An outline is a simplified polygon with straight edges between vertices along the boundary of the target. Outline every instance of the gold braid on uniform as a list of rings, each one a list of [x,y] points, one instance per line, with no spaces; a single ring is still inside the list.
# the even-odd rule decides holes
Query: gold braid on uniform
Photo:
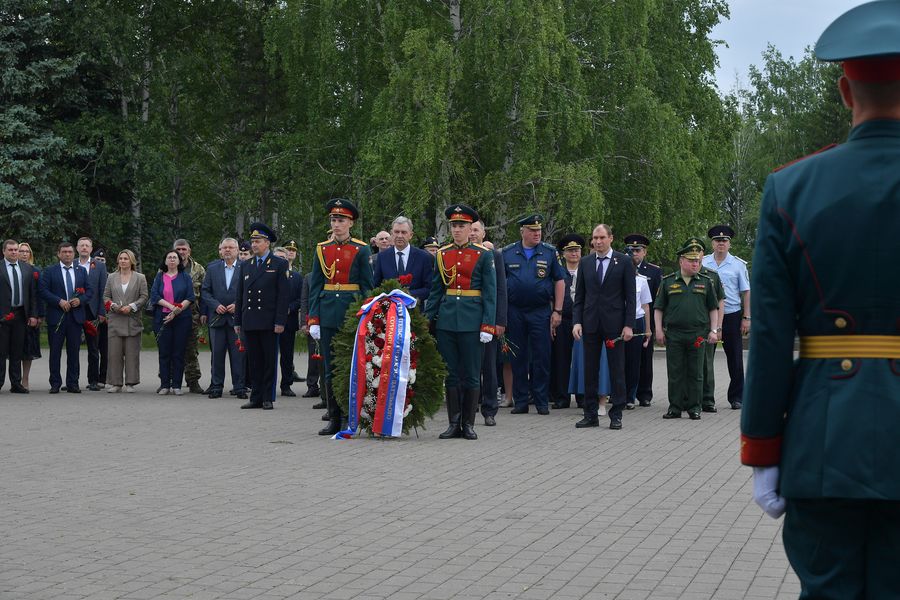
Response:
[[[330,266],[326,265],[322,248],[324,247],[320,243],[316,248],[316,254],[322,271],[327,281],[329,281],[333,279],[336,272],[336,261],[331,264]]]
[[[442,281],[445,287],[451,287],[456,278],[457,272],[457,266],[453,265],[449,270],[445,268],[443,260],[443,252],[438,250],[437,257],[437,261]]]

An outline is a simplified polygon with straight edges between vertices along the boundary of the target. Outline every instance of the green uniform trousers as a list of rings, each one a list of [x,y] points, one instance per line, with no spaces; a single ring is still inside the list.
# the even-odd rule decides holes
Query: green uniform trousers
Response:
[[[783,538],[787,556],[801,582],[801,599],[834,600],[868,600],[900,598],[900,571],[897,567],[897,558],[900,554],[900,501],[825,499],[787,499]]]
[[[483,346],[480,342],[480,332],[458,332],[443,330],[437,330],[437,347],[447,366],[448,373],[445,380],[446,387],[451,388],[457,387],[467,390],[480,388],[480,381]]]
[[[198,353],[198,340],[200,329],[199,311],[192,310],[191,320],[192,318],[191,329],[186,342],[185,353],[185,381],[189,386],[199,382],[201,375]]]
[[[701,347],[703,357],[702,378],[703,378],[702,387],[702,407],[707,408],[715,407],[715,388],[714,365],[714,357],[716,345],[707,343]]]
[[[701,407],[703,378],[702,376],[704,348],[697,348],[695,344],[696,338],[702,336],[701,332],[694,333],[666,331],[666,358],[668,385],[669,411],[679,413],[683,411],[700,413]]]

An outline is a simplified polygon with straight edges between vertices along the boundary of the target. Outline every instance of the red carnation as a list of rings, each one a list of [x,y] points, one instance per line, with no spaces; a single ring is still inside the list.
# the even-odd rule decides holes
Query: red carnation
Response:
[[[411,398],[415,396],[415,390],[410,387],[408,387],[406,393],[406,397],[407,399]]]
[[[81,287],[77,287],[79,288],[75,288],[75,293],[78,294],[85,294],[85,288]]]
[[[86,334],[92,337],[96,337],[98,335],[98,331],[96,327],[92,321],[85,321],[84,325],[84,329]]]
[[[245,348],[241,340],[237,339],[235,342],[238,351],[242,353],[245,352]]]
[[[385,344],[384,340],[378,337],[375,337],[373,341],[376,347],[381,348],[383,348]]]
[[[33,272],[33,277],[35,281],[39,280],[39,273],[36,271]]]
[[[405,274],[400,276],[399,275],[398,281],[399,279],[399,283],[403,286],[407,286],[411,285],[412,281],[412,275],[410,274]]]
[[[111,300],[107,300],[104,305],[106,311],[110,311],[112,303]]]
[[[312,354],[310,358],[313,360],[321,360],[322,358],[322,357],[320,354],[316,353],[313,354]]]
[[[694,342],[694,344],[693,344],[695,348],[700,348],[704,342],[705,341],[703,337],[702,336],[698,336]]]
[[[410,356],[411,362],[417,362],[419,357],[419,351],[415,350],[410,351]]]
[[[12,312],[10,312],[4,316],[4,321],[12,321],[15,317],[14,313]]]
[[[205,345],[206,344],[206,340],[205,336],[199,336],[198,339],[198,343]]]
[[[609,339],[611,340],[606,340],[605,344],[608,349],[613,349],[615,346],[615,340]]]

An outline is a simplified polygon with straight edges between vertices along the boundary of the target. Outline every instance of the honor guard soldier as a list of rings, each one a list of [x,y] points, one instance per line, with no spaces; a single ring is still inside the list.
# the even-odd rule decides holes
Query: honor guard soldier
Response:
[[[474,429],[475,414],[479,403],[482,356],[481,344],[490,343],[495,332],[496,278],[492,251],[481,245],[468,242],[472,224],[480,218],[475,210],[463,204],[455,204],[444,211],[449,222],[453,241],[438,250],[431,292],[426,305],[426,316],[436,329],[438,349],[447,366],[448,372],[445,382],[449,428],[438,437],[442,439],[464,437],[470,440],[478,439]]]
[[[880,1],[863,4],[842,15],[825,30],[814,48],[819,60],[844,62],[838,85],[844,104],[852,110],[852,128],[846,141],[770,173],[764,187],[751,276],[753,323],[741,420],[741,461],[754,467],[753,499],[774,519],[786,511],[782,535],[788,560],[801,581],[801,598],[900,598],[900,577],[896,551],[900,546],[900,446],[897,442],[900,419],[900,280],[889,271],[900,254],[900,96],[900,1]],[[799,359],[794,360],[795,336],[799,336]]]
[[[565,274],[557,259],[556,247],[541,241],[543,216],[534,214],[519,220],[521,240],[505,247],[502,252],[506,270],[508,299],[508,339],[518,349],[512,361],[514,407],[511,414],[523,414],[529,411],[529,398],[533,401],[539,415],[549,415],[549,393],[551,330],[554,334],[561,321],[565,283]]]
[[[647,277],[649,290],[651,294],[651,311],[662,279],[662,269],[657,265],[650,263],[647,259],[647,249],[650,244],[650,239],[641,234],[631,234],[625,237],[626,250],[631,256],[637,273]],[[636,398],[640,406],[649,407],[652,401],[653,361],[654,342],[651,334],[651,341],[642,350],[638,385],[636,394]],[[651,332],[655,335],[655,322],[651,314]]]
[[[702,392],[703,346],[717,342],[716,324],[718,304],[713,279],[700,273],[703,244],[698,238],[689,238],[678,252],[679,269],[663,278],[654,305],[657,344],[666,345],[666,359],[668,382],[669,408],[663,419],[679,418],[685,410],[692,420],[700,420]]]
[[[319,431],[319,435],[335,435],[341,428],[341,411],[334,396],[332,385],[333,369],[332,339],[343,325],[348,306],[354,301],[366,296],[373,286],[373,274],[370,264],[371,253],[368,245],[359,239],[351,238],[350,229],[360,213],[355,205],[347,199],[332,199],[326,203],[332,235],[328,240],[318,243],[309,277],[308,322],[310,335],[320,343],[320,350],[324,360],[324,371],[320,387],[327,405],[329,424]]]
[[[250,227],[252,257],[240,264],[235,312],[235,332],[243,336],[246,341],[246,352],[248,356],[248,371],[244,373],[252,388],[249,401],[240,407],[246,409],[261,408],[270,411],[273,407],[277,367],[278,335],[284,331],[288,310],[288,296],[287,261],[272,254],[269,247],[276,239],[274,232],[263,223],[253,223]]]
[[[719,276],[724,294],[723,311],[721,317],[721,335],[730,381],[727,393],[727,398],[731,408],[736,410],[741,408],[744,383],[743,352],[742,336],[750,332],[750,284],[746,262],[730,253],[730,246],[734,231],[728,225],[717,225],[709,229],[708,236],[712,239],[713,253],[704,256],[702,266]]]

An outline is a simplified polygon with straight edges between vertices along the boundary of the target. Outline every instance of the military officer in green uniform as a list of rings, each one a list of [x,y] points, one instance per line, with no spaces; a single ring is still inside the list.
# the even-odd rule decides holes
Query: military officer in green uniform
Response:
[[[796,161],[770,174],[764,187],[751,279],[753,320],[741,419],[741,461],[753,468],[753,499],[774,519],[785,513],[783,539],[788,559],[801,581],[801,598],[832,599],[900,599],[900,571],[897,567],[900,544],[900,281],[894,271],[900,248],[900,1],[879,1],[860,5],[838,18],[823,32],[814,49],[818,59],[844,63],[838,86],[845,105],[852,110],[852,128],[845,143]],[[799,358],[795,358],[795,336],[799,336]]]
[[[702,344],[702,412],[716,413],[715,397],[714,356],[716,343]],[[717,312],[715,326],[716,339],[721,339],[722,323],[724,316],[725,290],[718,273],[702,265],[703,258],[707,250],[705,243],[698,239],[702,246],[700,274],[707,276],[712,280],[717,302]]]
[[[445,215],[449,222],[453,241],[438,250],[430,295],[426,303],[425,317],[436,327],[438,349],[447,365],[448,373],[445,381],[449,428],[438,436],[442,439],[463,437],[475,441],[474,420],[480,397],[480,379],[482,359],[482,345],[491,341],[495,332],[496,276],[492,251],[481,245],[469,242],[472,224],[480,218],[475,210],[463,204],[457,204],[445,209]]]
[[[324,370],[321,388],[328,412],[329,424],[319,431],[319,435],[333,435],[341,430],[341,411],[333,392],[332,382],[333,368],[332,339],[343,325],[347,309],[352,302],[366,296],[373,286],[373,274],[370,264],[370,248],[365,242],[351,237],[350,230],[359,213],[357,207],[347,199],[332,199],[326,203],[332,234],[329,239],[317,244],[309,279],[309,290],[307,323],[310,335],[319,343],[324,362]]]
[[[703,345],[716,343],[717,339],[718,300],[715,293],[713,279],[700,273],[703,244],[698,238],[691,238],[684,243],[679,251],[679,269],[663,278],[654,303],[655,333],[657,344],[666,346],[669,407],[663,419],[679,418],[685,410],[692,420],[700,420],[702,391]]]
[[[191,309],[192,324],[185,351],[185,379],[191,393],[202,394],[206,392],[199,383],[201,375],[198,352],[198,339],[200,331],[200,296],[202,284],[205,276],[205,268],[191,257],[191,246],[186,239],[179,239],[173,242],[173,249],[178,253],[185,271],[189,274],[192,280],[197,301],[192,304]]]

